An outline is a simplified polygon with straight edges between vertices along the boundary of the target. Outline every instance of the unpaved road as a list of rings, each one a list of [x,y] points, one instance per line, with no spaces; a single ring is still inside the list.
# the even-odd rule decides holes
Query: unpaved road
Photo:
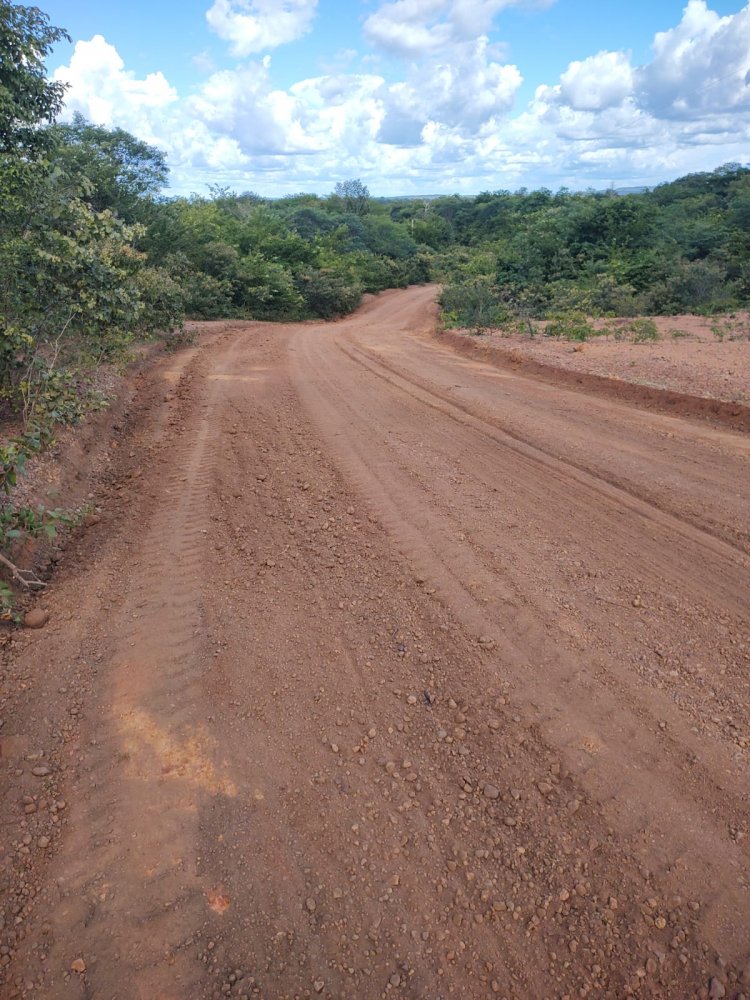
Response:
[[[0,957],[8,997],[186,1000],[227,996],[275,998],[622,997],[750,997],[750,639],[748,633],[750,437],[701,423],[659,415],[460,358],[431,336],[434,291],[425,288],[383,294],[346,321],[328,325],[207,324],[197,347],[160,362],[143,378],[103,495],[103,520],[83,534],[44,599],[53,617],[44,631],[21,635],[4,668],[2,888],[6,905]]]

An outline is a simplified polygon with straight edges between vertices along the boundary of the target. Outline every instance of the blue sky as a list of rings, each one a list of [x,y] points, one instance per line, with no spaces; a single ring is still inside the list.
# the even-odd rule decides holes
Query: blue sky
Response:
[[[120,125],[168,152],[174,193],[204,192],[210,182],[272,195],[304,190],[327,193],[340,178],[359,176],[378,194],[413,194],[540,186],[581,188],[651,183],[732,160],[746,161],[750,133],[750,4],[729,0],[606,0],[352,0],[165,0],[114,5],[54,1],[41,5],[54,23],[67,29],[73,42],[59,45],[48,62],[52,73],[69,84],[68,108],[105,125]]]

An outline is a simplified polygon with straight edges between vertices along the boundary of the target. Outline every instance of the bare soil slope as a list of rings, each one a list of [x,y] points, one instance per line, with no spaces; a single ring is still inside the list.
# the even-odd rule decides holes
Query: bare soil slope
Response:
[[[532,338],[491,330],[479,336],[467,331],[445,331],[442,338],[461,353],[493,360],[501,365],[523,367],[524,373],[540,377],[549,376],[552,380],[671,413],[720,420],[735,429],[750,430],[750,315],[741,313],[711,318],[694,316],[652,317],[660,340],[635,343],[628,340],[628,320],[592,322],[600,329],[621,327],[625,339],[618,340],[610,333],[579,343],[541,336]]]
[[[5,657],[2,716],[2,996],[186,1000],[227,996],[275,998],[612,997],[686,998],[750,996],[750,637],[748,631],[750,437],[736,432],[627,406],[457,355],[433,338],[433,289],[384,293],[344,322],[283,327],[252,323],[205,324],[199,346],[160,363],[143,383],[104,497],[104,518],[85,534],[45,600],[53,617],[44,632],[23,634]]]

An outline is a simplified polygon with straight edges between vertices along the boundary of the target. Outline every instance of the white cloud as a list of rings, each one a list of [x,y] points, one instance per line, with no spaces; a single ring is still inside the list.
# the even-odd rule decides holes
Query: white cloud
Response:
[[[600,52],[582,61],[573,61],[561,76],[560,91],[561,98],[572,108],[580,110],[602,110],[619,104],[633,92],[633,71],[628,56],[621,52]]]
[[[566,184],[576,188],[614,183],[646,183],[691,170],[710,169],[727,160],[747,160],[750,143],[750,4],[732,17],[720,17],[702,0],[689,0],[679,25],[655,37],[651,62],[638,68],[623,52],[601,52],[570,64],[558,81],[538,87],[534,99],[515,117],[510,116],[522,77],[518,67],[507,64],[483,30],[509,0],[397,0],[381,5],[366,23],[369,37],[377,29],[382,41],[402,17],[403,36],[390,50],[412,57],[398,79],[378,72],[347,72],[344,59],[338,69],[282,88],[276,86],[270,56],[211,73],[193,93],[180,97],[160,72],[140,79],[126,69],[116,49],[99,36],[76,45],[70,62],[54,75],[70,84],[67,106],[100,123],[119,125],[167,151],[175,190],[190,191],[212,182],[273,194],[299,190],[330,191],[338,178],[360,175],[375,192],[475,191],[488,188]],[[314,11],[314,4],[281,2],[273,10],[307,12],[295,21],[297,32]],[[247,17],[268,21],[271,0],[242,7]],[[237,33],[233,43],[248,46],[261,35]]]
[[[317,0],[215,0],[205,15],[209,26],[220,38],[229,42],[232,54],[241,57],[265,51],[299,39],[310,30],[316,13]]]
[[[383,99],[386,113],[379,135],[383,142],[398,145],[414,145],[421,141],[423,129],[430,122],[454,128],[462,136],[472,135],[483,124],[510,111],[522,79],[517,67],[493,61],[491,48],[485,35],[474,41],[453,44],[449,58],[428,60],[412,68],[404,82],[391,85],[385,89]]]
[[[60,67],[54,72],[54,80],[68,84],[66,103],[69,112],[77,111],[99,124],[120,126],[136,132],[143,138],[149,138],[144,132],[153,134],[153,122],[163,111],[178,100],[178,96],[161,72],[150,73],[143,79],[137,79],[134,73],[125,69],[124,63],[117,50],[100,35],[94,35],[90,41],[77,41],[69,65]]]
[[[454,43],[474,39],[488,32],[496,15],[503,9],[513,6],[550,6],[556,0],[388,0],[364,21],[364,35],[369,42],[399,56],[414,59],[437,52]]]
[[[365,21],[364,29],[366,40],[404,57],[418,57],[441,48],[451,40],[450,24],[439,19],[448,6],[445,0],[394,0],[383,5]]]
[[[689,0],[680,23],[674,28],[656,35],[653,45],[654,59],[637,74],[642,103],[656,115],[667,118],[688,118],[706,114],[750,110],[750,4],[734,15],[721,17],[707,7],[705,0]]]
[[[298,119],[295,99],[288,92],[272,89],[269,77],[270,57],[265,57],[263,61],[245,64],[237,69],[218,72],[209,77],[196,94],[185,102],[185,112],[204,123],[210,133],[219,136],[233,138],[245,154],[287,154],[311,148]]]

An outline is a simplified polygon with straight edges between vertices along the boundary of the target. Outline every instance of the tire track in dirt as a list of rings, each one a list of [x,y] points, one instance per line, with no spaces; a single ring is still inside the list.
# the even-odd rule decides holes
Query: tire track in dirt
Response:
[[[660,529],[668,528],[691,545],[701,544],[709,548],[709,554],[737,560],[744,569],[748,565],[746,548],[735,543],[732,537],[711,529],[696,519],[688,519],[669,509],[663,510],[655,503],[646,501],[632,487],[628,488],[617,476],[608,477],[602,471],[592,472],[584,465],[558,459],[553,452],[531,446],[521,437],[504,428],[502,423],[488,414],[477,415],[470,408],[424,385],[419,378],[396,369],[376,353],[353,347],[346,343],[339,343],[340,349],[353,360],[365,367],[375,376],[400,389],[424,405],[434,409],[458,423],[468,427],[507,449],[514,449],[520,458],[524,458],[545,482],[552,478],[570,481],[611,502],[620,509],[625,508],[646,520],[655,522]]]
[[[405,391],[370,357],[372,372],[341,351],[387,351],[388,364],[411,375],[412,329],[425,332],[429,289],[375,298],[354,318],[334,325],[209,324],[210,335],[183,365],[176,356],[168,418],[137,431],[138,448],[159,437],[160,446],[116,492],[121,513],[91,564],[69,574],[89,603],[76,621],[65,621],[66,591],[52,596],[57,658],[85,658],[83,742],[70,744],[79,777],[65,790],[71,817],[11,970],[9,997],[204,1000],[324,996],[327,1000],[422,1000],[426,997],[639,997],[662,1000],[705,995],[714,976],[735,1000],[747,958],[741,935],[748,860],[740,833],[747,814],[744,755],[727,728],[700,727],[691,700],[703,694],[698,673],[647,684],[635,658],[665,623],[675,630],[674,649],[663,639],[665,661],[713,648],[725,691],[735,685],[735,715],[746,700],[739,676],[742,601],[732,591],[745,557],[710,537],[693,546],[694,530],[662,514],[645,522],[637,502],[556,457],[538,461],[532,443],[507,446],[491,420],[451,419],[437,396]],[[722,641],[709,619],[683,610],[706,584],[710,612],[724,595],[737,613]],[[646,603],[668,579],[677,589],[677,611],[615,606],[637,583]],[[488,384],[468,363],[459,378],[481,397]],[[622,441],[632,458],[649,447],[630,426]],[[28,648],[27,670],[46,670],[42,647]],[[69,972],[77,954],[86,960],[85,973]],[[695,583],[680,576],[700,563]],[[700,488],[711,498],[710,468]]]
[[[213,899],[210,875],[201,871],[196,849],[201,801],[211,797],[231,797],[237,794],[203,722],[201,691],[205,657],[201,635],[201,598],[208,514],[206,498],[214,477],[215,434],[207,415],[189,420],[170,464],[176,467],[163,482],[157,512],[129,558],[128,583],[111,624],[108,655],[110,680],[104,691],[84,783],[85,793],[71,819],[74,833],[55,873],[61,899],[51,919],[53,944],[48,957],[53,968],[69,969],[71,938],[78,940],[87,960],[83,995],[105,995],[115,977],[123,983],[123,996],[143,998],[198,996],[201,972],[191,945]],[[80,976],[74,975],[51,985],[53,997],[82,996]],[[165,428],[160,421],[153,430],[161,438]],[[208,390],[204,405],[210,409],[213,401]],[[188,365],[198,357],[192,351],[186,359]]]
[[[356,384],[356,370],[345,373],[332,342],[309,338],[301,342],[296,381],[310,412],[342,460],[347,473],[410,558],[468,630],[476,636],[485,635],[497,646],[505,667],[512,663],[519,695],[538,721],[549,745],[567,749],[570,766],[583,774],[585,787],[610,810],[618,829],[659,829],[661,841],[650,860],[666,875],[676,857],[693,859],[686,872],[669,872],[676,891],[687,891],[699,881],[715,900],[704,926],[714,943],[726,948],[730,939],[739,954],[746,945],[742,928],[750,919],[746,890],[748,883],[748,851],[728,837],[724,824],[709,824],[707,814],[728,814],[741,823],[748,815],[746,796],[731,793],[740,773],[724,754],[700,751],[707,764],[686,775],[685,762],[699,745],[672,705],[662,696],[649,691],[648,701],[612,660],[570,656],[557,648],[557,639],[528,608],[509,621],[506,607],[499,623],[475,597],[467,581],[479,580],[486,593],[495,593],[504,586],[482,564],[475,547],[463,541],[451,516],[442,515],[428,489],[414,490],[391,450],[378,448],[379,436],[367,430],[381,425],[377,415],[368,412],[367,394],[359,391],[351,401],[343,385]],[[711,554],[732,558],[722,572],[732,571],[740,554],[709,537],[704,540]],[[580,493],[580,473],[563,469],[571,494]],[[663,529],[672,527],[674,519],[646,511]],[[741,591],[731,577],[725,596],[736,601]],[[631,747],[626,760],[615,761],[617,744]],[[480,454],[473,460],[486,468],[498,455]],[[605,498],[616,513],[618,496],[604,486]],[[426,403],[443,414],[446,404],[431,398]],[[497,446],[496,433],[484,426],[483,435]],[[585,495],[579,500],[584,510],[597,505]],[[478,418],[460,416],[475,432]],[[713,582],[722,593],[722,576],[719,572]],[[693,540],[704,541],[699,532],[689,530]],[[620,509],[634,506],[628,496]],[[376,374],[392,384],[393,376]]]

